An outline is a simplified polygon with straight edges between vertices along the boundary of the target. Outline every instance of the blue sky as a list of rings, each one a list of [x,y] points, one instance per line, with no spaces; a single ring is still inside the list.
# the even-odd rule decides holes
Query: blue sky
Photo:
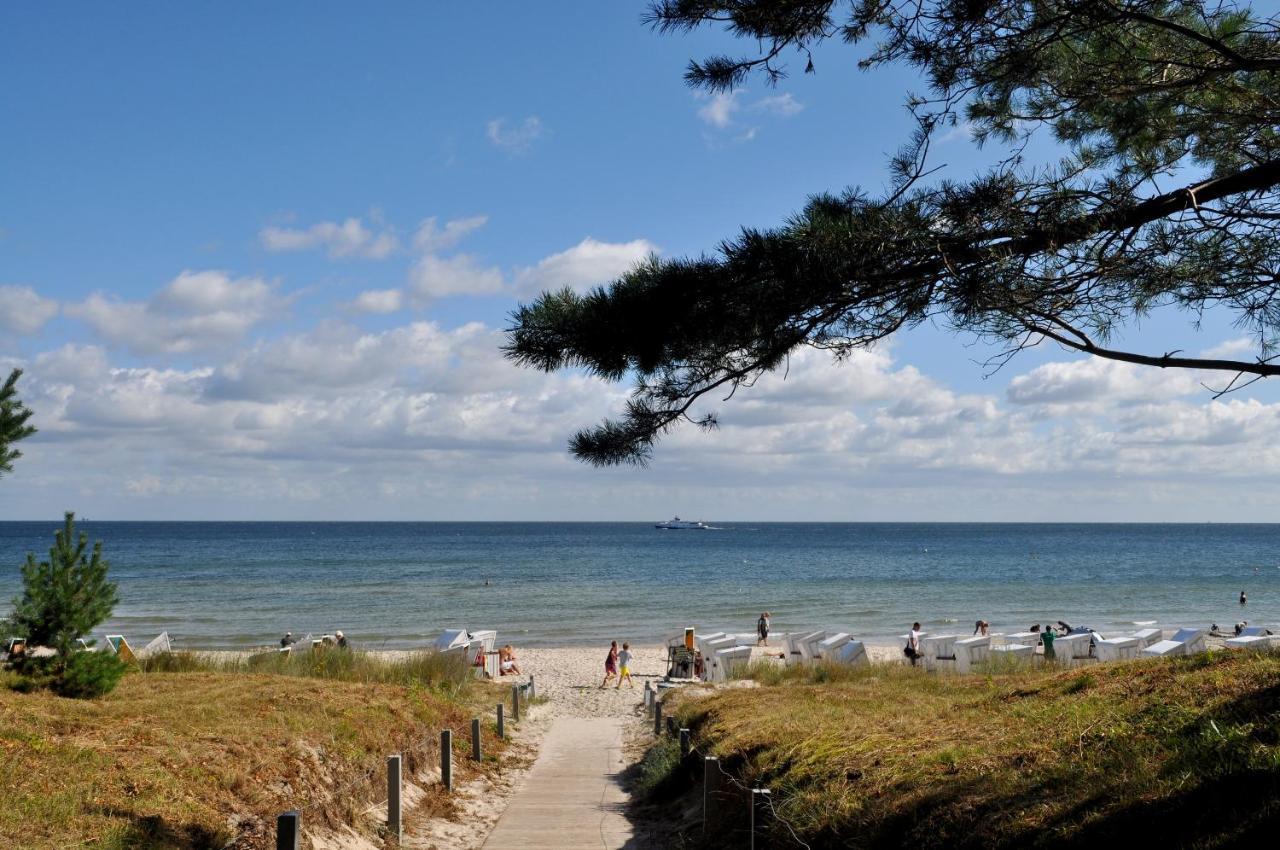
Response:
[[[543,286],[603,283],[650,249],[668,256],[708,251],[742,226],[775,225],[817,191],[885,184],[884,161],[910,127],[901,103],[916,81],[903,70],[856,71],[857,50],[836,46],[816,54],[817,72],[717,99],[691,93],[680,78],[689,57],[750,48],[716,33],[661,37],[639,23],[642,3],[551,4],[277,3],[232,8],[224,4],[8,4],[0,13],[1,101],[8,131],[0,139],[0,362],[26,367],[25,389],[42,431],[0,490],[0,513],[11,518],[41,518],[71,507],[104,518],[644,519],[677,511],[709,517],[811,519],[1270,518],[1280,494],[1267,478],[1276,413],[1268,387],[1215,402],[1188,375],[1147,377],[1044,347],[988,379],[976,364],[988,351],[925,328],[842,369],[809,355],[785,382],[767,381],[750,401],[724,405],[719,435],[678,434],[648,470],[591,471],[564,456],[568,433],[616,409],[626,388],[512,370],[495,353],[509,310]],[[1149,321],[1138,336],[1145,350],[1243,345],[1224,317],[1211,315],[1197,334],[1181,319]],[[961,177],[989,159],[957,132],[937,146],[937,160]],[[1242,456],[1261,481],[1241,494]],[[1204,488],[1222,492],[1221,504],[1206,515]]]

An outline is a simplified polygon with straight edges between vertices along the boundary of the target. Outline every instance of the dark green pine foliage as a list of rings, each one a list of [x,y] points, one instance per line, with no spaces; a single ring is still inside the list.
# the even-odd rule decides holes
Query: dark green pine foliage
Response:
[[[0,389],[0,475],[12,472],[12,463],[22,455],[13,445],[19,441],[36,433],[36,428],[27,424],[32,413],[17,396],[16,385],[23,371],[19,369],[14,369]]]
[[[69,672],[75,673],[85,662],[73,663],[79,654],[77,640],[91,634],[92,629],[109,618],[118,600],[116,585],[108,579],[108,562],[102,558],[100,542],[94,544],[90,552],[87,533],[76,534],[73,513],[67,512],[63,529],[57,532],[47,561],[38,562],[31,552],[22,568],[23,593],[14,600],[14,612],[11,619],[16,631],[26,637],[29,647],[46,646],[57,650],[57,656],[51,663],[53,675],[59,679]]]
[[[657,438],[683,421],[714,428],[716,416],[697,407],[705,395],[720,401],[781,366],[799,346],[817,347],[843,357],[926,321],[995,344],[994,369],[1023,348],[1048,342],[1091,355],[1148,366],[1212,370],[1222,374],[1221,393],[1280,371],[1280,48],[1280,19],[1231,0],[930,0],[901,4],[872,0],[666,0],[651,5],[648,20],[661,33],[720,26],[751,45],[751,55],[714,57],[689,64],[688,84],[713,91],[731,90],[757,73],[774,82],[786,74],[789,57],[808,71],[822,72],[832,51],[862,49],[861,68],[903,63],[922,75],[928,90],[906,100],[917,127],[888,165],[889,190],[873,193],[854,188],[817,195],[796,216],[770,230],[746,230],[698,258],[650,259],[602,289],[546,293],[514,314],[505,353],[520,365],[546,370],[577,367],[608,381],[635,381],[623,415],[573,436],[571,451],[594,464],[645,463]],[[1193,326],[1206,310],[1228,315],[1257,342],[1256,356],[1237,359],[1189,356],[1182,351],[1144,351],[1119,337],[1155,310],[1184,311]],[[965,128],[976,143],[998,146],[997,165],[963,179],[941,179],[929,150],[936,135]],[[1026,151],[1048,149],[1050,158],[1030,162]],[[1029,145],[1039,135],[1054,145]]]

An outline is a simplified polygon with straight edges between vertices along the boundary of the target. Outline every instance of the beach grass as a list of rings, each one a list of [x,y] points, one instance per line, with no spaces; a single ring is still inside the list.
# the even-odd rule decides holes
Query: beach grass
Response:
[[[238,848],[273,847],[275,815],[289,809],[301,809],[307,829],[356,823],[370,805],[385,798],[385,758],[392,753],[404,754],[407,777],[438,763],[439,731],[453,728],[458,778],[493,765],[473,766],[462,756],[469,742],[470,718],[493,700],[482,685],[462,690],[455,679],[432,678],[440,671],[424,657],[385,663],[332,653],[322,662],[289,664],[271,671],[208,669],[212,660],[178,655],[146,663],[147,671],[129,673],[114,693],[97,700],[71,700],[40,691],[21,693],[0,686],[0,784],[5,790],[5,805],[0,807],[0,847],[221,848],[234,839]],[[453,803],[438,788],[429,786],[419,812],[450,815]],[[483,723],[486,753],[500,753],[503,747],[490,723]]]
[[[1280,824],[1280,654],[1217,652],[1187,658],[979,675],[933,675],[906,666],[759,668],[753,671],[760,687],[729,687],[709,696],[676,696],[672,704],[681,725],[692,729],[699,755],[715,755],[743,784],[769,787],[782,819],[771,827],[776,847],[798,847],[791,830],[813,848],[906,846],[928,848],[1100,847],[1122,836],[1156,847],[1226,847],[1253,841],[1264,845]],[[669,795],[675,782],[661,776],[648,778],[647,786]],[[743,833],[728,828],[717,832],[724,846],[738,846]],[[697,771],[688,771],[684,785],[689,789]]]

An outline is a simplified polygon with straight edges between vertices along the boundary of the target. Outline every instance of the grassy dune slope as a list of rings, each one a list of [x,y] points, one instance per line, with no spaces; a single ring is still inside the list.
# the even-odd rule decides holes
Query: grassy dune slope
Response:
[[[847,671],[821,669],[793,676],[760,670],[761,688],[727,690],[710,697],[684,699],[677,713],[682,724],[692,728],[696,747],[722,758],[728,769],[747,783],[771,786],[779,810],[811,847],[1104,847],[1124,836],[1152,847],[1268,846],[1280,832],[1280,654],[1216,654],[1184,659],[1101,665],[1082,670],[983,677],[932,676],[900,666]],[[690,779],[673,776],[658,785],[659,796],[689,788]],[[732,823],[721,831],[721,844],[739,843]],[[779,828],[777,847],[798,846]]]
[[[424,764],[437,764],[439,729],[451,727],[461,748],[468,741],[470,712],[419,687],[225,671],[128,674],[114,694],[97,701],[66,700],[44,692],[24,694],[0,688],[0,787],[4,787],[4,804],[0,806],[0,847],[51,848],[221,847],[237,837],[236,848],[274,847],[274,818],[281,810],[302,808],[306,825],[351,823],[354,813],[385,796],[385,756],[403,751],[408,775]],[[433,794],[426,804],[442,810],[449,805],[445,796]],[[459,772],[471,770],[458,752]],[[488,752],[495,752],[496,741],[486,740]]]

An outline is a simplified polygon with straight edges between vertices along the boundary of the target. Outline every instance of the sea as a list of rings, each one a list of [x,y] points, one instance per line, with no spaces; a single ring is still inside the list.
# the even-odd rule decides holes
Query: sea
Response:
[[[771,612],[774,632],[827,628],[848,632],[872,643],[894,643],[916,620],[933,633],[970,633],[977,618],[991,622],[993,631],[1021,631],[1036,623],[1057,622],[1121,633],[1153,621],[1162,626],[1230,627],[1239,620],[1280,630],[1280,525],[1208,524],[984,524],[711,522],[710,530],[657,530],[653,523],[137,522],[83,521],[77,526],[101,544],[120,598],[113,617],[98,633],[122,633],[138,646],[165,630],[180,648],[247,648],[275,643],[284,632],[320,634],[342,629],[356,645],[367,648],[423,648],[445,628],[497,629],[501,641],[527,646],[586,646],[614,640],[659,644],[689,626],[708,631],[751,632],[761,612]],[[0,522],[0,613],[21,587],[20,565],[29,551],[45,559],[59,522]]]

